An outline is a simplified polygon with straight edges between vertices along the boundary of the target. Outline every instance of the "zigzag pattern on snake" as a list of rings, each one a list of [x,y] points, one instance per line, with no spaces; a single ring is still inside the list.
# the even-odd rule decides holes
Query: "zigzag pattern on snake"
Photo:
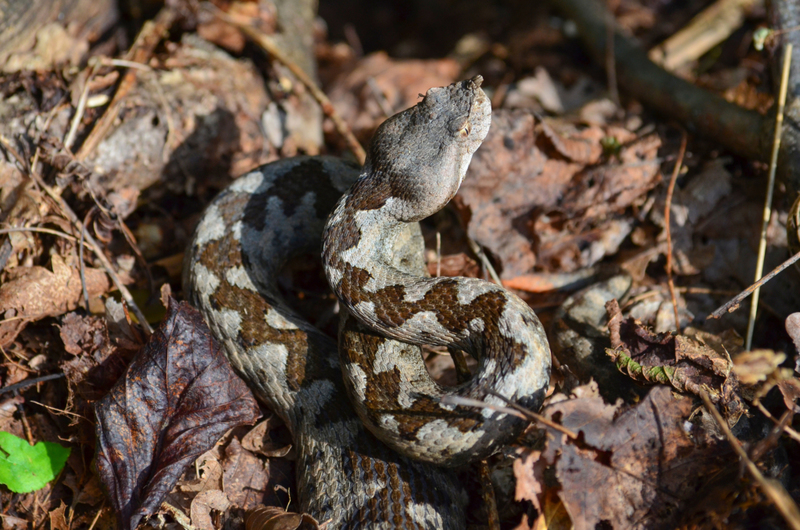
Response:
[[[525,424],[510,415],[488,409],[480,411],[441,403],[442,396],[457,395],[504,405],[494,393],[533,409],[540,406],[549,382],[550,355],[544,331],[533,311],[520,299],[496,285],[472,278],[426,278],[419,221],[441,209],[456,194],[473,154],[489,130],[491,109],[479,77],[429,91],[419,104],[387,120],[376,132],[362,170],[333,158],[303,157],[273,162],[239,178],[213,201],[200,221],[185,261],[184,287],[193,304],[201,310],[232,363],[258,396],[288,423],[299,452],[297,468],[300,509],[336,528],[464,528],[465,495],[451,468],[484,457],[518,436]],[[323,268],[342,308],[338,351],[334,341],[299,317],[280,295],[275,279],[289,257],[318,246],[323,239]],[[479,359],[478,372],[468,381],[452,389],[439,386],[426,372],[419,346],[431,343],[465,351]]]

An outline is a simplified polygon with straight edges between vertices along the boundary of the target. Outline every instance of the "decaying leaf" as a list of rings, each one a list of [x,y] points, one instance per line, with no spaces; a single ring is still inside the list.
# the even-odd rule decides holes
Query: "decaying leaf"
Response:
[[[579,131],[570,126],[568,135],[555,129],[568,129],[566,124],[551,120],[539,127],[530,111],[499,109],[493,112],[491,129],[481,148],[477,151],[454,204],[468,224],[468,235],[489,250],[502,264],[501,279],[508,280],[530,272],[534,267],[551,272],[569,272],[593,265],[605,256],[615,253],[634,225],[619,214],[638,201],[661,180],[658,165],[650,162],[657,156],[660,140],[655,136],[641,138],[621,128],[591,126]],[[601,141],[604,137],[612,137],[625,144],[613,160],[603,161]]]
[[[537,506],[549,506],[552,511],[557,505],[548,495],[555,491],[569,515],[576,530],[593,529],[672,528],[679,520],[682,511],[704,484],[708,476],[723,464],[717,447],[697,445],[684,425],[692,409],[691,399],[673,397],[671,389],[656,386],[636,407],[620,411],[620,405],[608,405],[594,392],[588,391],[580,395],[554,403],[542,411],[546,417],[561,424],[571,435],[548,427],[545,449],[539,454],[531,452],[524,462],[514,467],[518,482],[517,496],[532,499]],[[548,483],[543,482],[545,476],[551,477]]]
[[[191,502],[191,519],[193,526],[199,530],[215,530],[215,526],[212,521],[211,516],[211,511],[225,512],[231,504],[226,495],[221,490],[208,490],[198,494]]]
[[[800,312],[796,312],[789,315],[786,319],[785,323],[785,327],[788,333],[792,339],[794,344],[797,351],[800,352]]]
[[[311,515],[288,512],[280,508],[274,507],[260,507],[250,512],[245,521],[245,526],[246,530],[319,530],[320,525]]]
[[[135,528],[142,518],[153,513],[175,484],[183,470],[208,449],[231,427],[255,421],[260,412],[254,398],[243,382],[231,369],[199,313],[185,302],[180,303],[170,300],[166,319],[131,363],[127,371],[110,393],[95,404],[97,444],[96,463],[102,482],[117,513],[119,526],[124,530]]]
[[[54,254],[51,259],[52,271],[43,267],[35,266],[19,270],[15,278],[0,287],[0,313],[5,318],[0,327],[0,346],[5,346],[10,343],[28,322],[35,321],[48,316],[56,316],[76,308],[82,294],[82,286],[80,273],[77,267],[70,267],[61,256]],[[111,285],[105,273],[99,269],[85,268],[86,287],[90,298],[106,292]]]
[[[744,412],[744,405],[737,394],[738,382],[732,371],[732,363],[728,350],[720,338],[698,330],[691,330],[691,334],[675,335],[669,332],[655,334],[634,318],[623,319],[617,300],[612,300],[605,305],[609,316],[608,325],[611,337],[611,347],[606,352],[618,369],[640,383],[655,383],[669,385],[679,391],[698,395],[704,390],[713,401],[721,406],[730,424],[735,424]],[[730,350],[738,347],[735,343],[730,345]]]
[[[733,370],[742,384],[749,385],[754,385],[760,382],[765,381],[779,369],[780,364],[786,360],[785,354],[764,349],[759,349],[743,352],[734,358]]]

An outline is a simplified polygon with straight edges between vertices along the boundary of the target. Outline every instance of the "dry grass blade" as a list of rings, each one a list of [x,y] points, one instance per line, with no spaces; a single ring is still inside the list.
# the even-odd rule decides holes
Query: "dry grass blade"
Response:
[[[762,222],[755,276],[754,281],[758,281],[763,273],[764,258],[766,250],[766,235],[772,209],[772,201],[774,190],[777,161],[780,148],[785,104],[787,95],[791,56],[793,47],[791,43],[787,43],[784,52],[784,58],[778,102],[769,172]],[[752,341],[758,305],[760,290],[756,288],[752,297],[745,346],[745,350],[751,350]]]
[[[672,199],[677,179],[681,169],[687,146],[687,134],[683,130],[678,156],[671,177],[667,192],[665,204],[664,218],[667,240],[666,268],[669,290],[673,307],[676,333],[680,333],[680,323],[674,284],[672,263],[673,253],[672,240],[670,224]]]
[[[732,448],[742,460],[746,468],[766,496],[770,499],[792,529],[800,530],[800,511],[793,500],[778,481],[764,477],[763,475],[744,450],[739,441],[733,434],[725,421],[705,392],[701,390],[700,394],[704,402],[705,407],[713,417],[728,440]]]

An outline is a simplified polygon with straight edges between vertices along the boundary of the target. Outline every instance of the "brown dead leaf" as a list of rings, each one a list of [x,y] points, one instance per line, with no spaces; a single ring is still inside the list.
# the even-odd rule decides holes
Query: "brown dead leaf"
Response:
[[[290,440],[282,441],[274,440],[274,430],[283,426],[283,422],[278,419],[277,416],[272,415],[259,423],[248,432],[242,439],[241,444],[244,449],[271,458],[279,458],[287,456],[293,448]]]
[[[166,319],[131,363],[125,375],[109,394],[95,404],[97,444],[96,465],[103,484],[116,511],[122,529],[134,529],[142,518],[151,515],[174,486],[184,469],[216,443],[220,436],[233,426],[255,421],[260,412],[254,398],[241,379],[234,373],[198,312],[186,303],[170,300]]]
[[[571,129],[567,130],[564,122],[550,119],[542,119],[539,124],[545,137],[559,154],[575,162],[587,165],[597,163],[603,153],[603,149],[600,142],[605,135],[599,127],[589,127],[581,131]]]
[[[706,477],[722,465],[717,447],[696,446],[683,426],[692,409],[691,401],[674,397],[668,388],[656,387],[635,407],[625,410],[606,404],[591,392],[585,396],[562,400],[545,408],[543,414],[578,435],[577,440],[551,428],[547,428],[547,442],[540,458],[533,463],[534,478],[528,476],[524,480],[538,482],[542,485],[528,491],[556,491],[577,530],[590,529],[672,528],[679,520],[681,511],[706,481]],[[548,468],[554,468],[557,484],[541,483],[537,476],[543,477]],[[528,466],[515,466],[515,471],[526,473],[531,470]]]
[[[70,526],[67,521],[66,515],[65,515],[67,508],[66,504],[62,500],[57,508],[54,509],[49,513],[50,525],[51,530],[70,530]]]
[[[786,330],[792,339],[794,343],[796,350],[800,353],[800,312],[796,312],[791,314],[786,318],[785,325]]]
[[[779,369],[780,364],[784,362],[786,358],[785,354],[764,349],[756,349],[758,350],[746,351],[741,353],[734,358],[733,370],[742,384],[749,385],[754,385],[760,382],[765,381]]]
[[[431,87],[444,86],[453,82],[459,74],[459,64],[451,59],[422,60],[418,59],[407,59],[403,60],[390,58],[385,52],[377,52],[360,59],[349,72],[338,77],[333,83],[328,92],[330,99],[344,121],[348,123],[358,138],[365,143],[369,140],[377,126],[394,113],[412,106],[419,102],[419,94],[424,94]]]
[[[0,324],[0,346],[8,345],[28,322],[35,321],[48,316],[56,316],[75,309],[82,295],[81,277],[78,268],[68,266],[60,255],[54,254],[51,259],[52,271],[40,266],[20,268],[14,278],[0,287],[0,312],[6,321]],[[86,287],[90,298],[95,297],[108,291],[111,285],[105,273],[101,270],[93,268],[85,268]]]
[[[190,513],[192,525],[199,530],[217,530],[211,518],[211,511],[223,512],[229,508],[231,504],[226,495],[221,490],[208,490],[200,493],[192,500]]]
[[[69,353],[76,356],[82,353],[91,354],[104,346],[107,342],[106,331],[106,327],[103,319],[99,317],[88,317],[80,316],[78,313],[72,312],[67,314],[62,318],[60,330],[60,335],[64,344],[65,350]]]
[[[265,466],[264,462],[250,451],[243,449],[239,441],[234,437],[225,449],[225,453],[222,462],[224,491],[227,497],[232,503],[245,510],[252,509],[262,504],[284,504],[289,499],[276,497],[274,490],[274,484],[281,484],[288,488],[289,484],[283,484],[280,480],[285,480],[287,475],[279,476],[277,472],[273,477],[272,460],[269,466]]]
[[[501,279],[508,280],[529,273],[535,266],[550,272],[574,271],[594,264],[605,256],[615,253],[632,228],[631,220],[621,216],[624,210],[638,201],[661,180],[656,158],[660,140],[655,134],[639,139],[621,127],[591,127],[565,135],[553,130],[567,126],[550,119],[537,137],[534,117],[529,111],[500,109],[493,113],[492,127],[480,150],[476,152],[467,175],[454,203],[468,227],[468,234],[497,257],[502,265]],[[609,136],[630,144],[622,146],[617,157],[601,163],[600,139]]]
[[[2,530],[26,530],[29,528],[29,524],[27,520],[9,515],[5,515],[1,518],[2,522]]]
[[[312,516],[305,514],[300,514],[289,512],[277,507],[260,507],[250,512],[245,521],[245,530],[320,530],[320,525]]]
[[[795,414],[800,413],[800,404],[797,403],[800,399],[800,381],[796,377],[792,377],[782,381],[780,381],[777,385],[783,397],[784,403],[788,410],[791,410]]]

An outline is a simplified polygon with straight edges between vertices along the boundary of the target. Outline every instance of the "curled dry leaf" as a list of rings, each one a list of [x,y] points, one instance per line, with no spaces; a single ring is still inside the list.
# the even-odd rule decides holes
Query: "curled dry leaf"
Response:
[[[640,383],[655,383],[669,385],[679,391],[699,395],[704,390],[714,402],[721,406],[730,424],[735,424],[744,412],[744,405],[737,393],[738,381],[732,373],[732,364],[728,351],[738,347],[735,343],[724,344],[722,338],[696,330],[691,330],[692,335],[674,335],[668,332],[656,334],[649,330],[640,322],[632,318],[624,319],[616,299],[605,304],[609,317],[608,325],[611,336],[611,347],[606,352],[618,369]]]
[[[119,527],[126,530],[135,528],[140,520],[154,512],[187,466],[214,445],[227,430],[238,425],[255,422],[260,413],[254,398],[241,379],[233,372],[199,313],[185,302],[180,303],[170,300],[166,319],[131,363],[126,372],[109,394],[95,404],[97,445],[96,464],[102,482],[117,513]]]
[[[724,465],[718,447],[697,445],[683,426],[692,409],[691,399],[675,398],[669,388],[657,386],[635,407],[621,411],[619,405],[607,405],[594,391],[580,392],[578,396],[554,403],[542,411],[546,417],[559,423],[577,438],[548,427],[545,449],[540,454],[531,451],[515,469],[518,482],[517,497],[531,499],[545,511],[556,511],[558,501],[562,501],[576,530],[593,529],[674,528],[681,515],[708,477]],[[553,477],[552,468],[555,472],[555,482],[542,482],[545,476]]]

